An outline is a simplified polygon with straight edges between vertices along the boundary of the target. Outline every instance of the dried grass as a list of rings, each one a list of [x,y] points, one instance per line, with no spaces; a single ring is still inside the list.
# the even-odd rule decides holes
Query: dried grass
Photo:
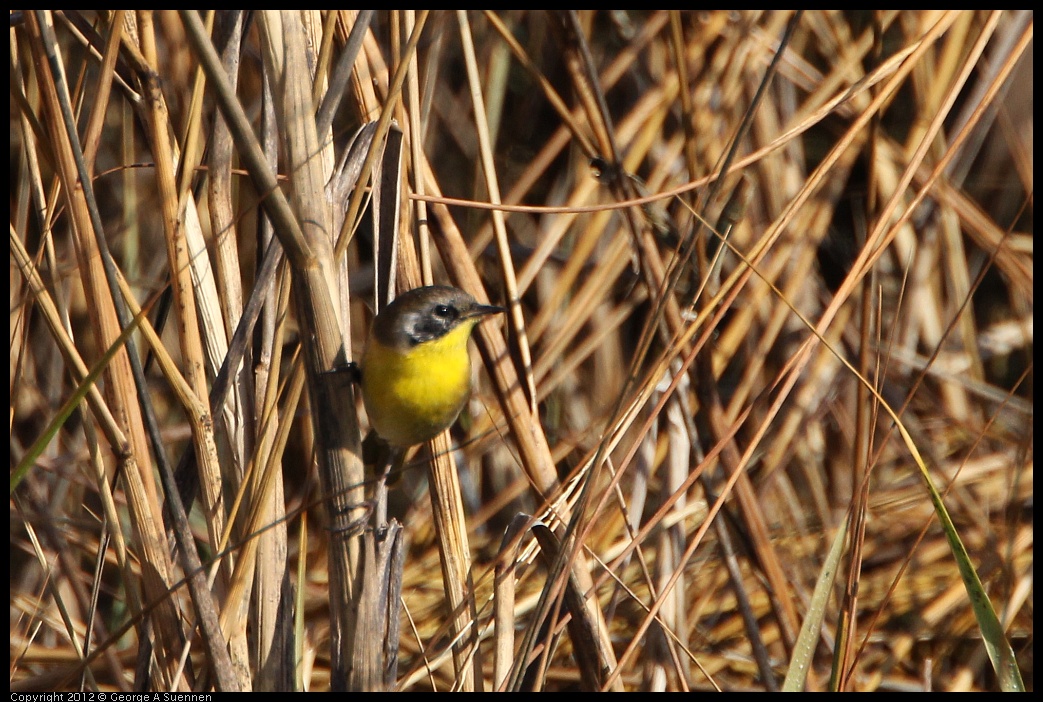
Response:
[[[349,76],[340,64],[355,14],[300,13],[321,77],[289,73],[318,103],[349,79],[316,154],[281,153],[280,182],[297,214],[323,197],[302,192],[305,167],[327,174],[360,124],[395,118],[405,137],[399,280],[449,282],[513,307],[507,324],[484,324],[478,339],[485,363],[471,404],[452,435],[467,526],[447,547],[432,527],[444,507],[428,499],[425,451],[408,461],[390,499],[406,540],[395,689],[708,689],[989,690],[1016,687],[1019,677],[1002,656],[1011,649],[1026,689],[1033,689],[1032,14],[1023,12],[481,12],[375,13]],[[241,145],[215,124],[217,86],[203,78],[181,14],[41,13],[11,17],[11,685],[13,690],[328,689],[342,664],[330,634],[348,620],[328,592],[333,565],[347,579],[361,568],[354,535],[329,526],[364,507],[368,486],[333,487],[311,467],[329,459],[297,346],[317,333],[285,265],[258,291],[262,187]],[[359,357],[372,299],[373,240],[358,223],[369,189],[328,210],[333,231],[347,209],[346,269],[324,272],[352,357]],[[190,523],[203,571],[170,546],[166,477],[186,453],[202,482]],[[207,398],[246,301],[254,294],[264,310],[226,404],[211,417]],[[262,69],[271,63],[255,16],[243,38],[235,94],[259,134]],[[131,354],[156,356],[144,390],[121,343],[133,335]],[[78,135],[70,141],[60,107],[67,88]],[[175,302],[164,330],[154,316],[164,290]],[[352,651],[382,661],[378,636]],[[978,579],[1000,625],[993,628],[975,588]],[[288,251],[299,294],[303,254]],[[76,188],[79,153],[91,187]],[[59,62],[68,88],[52,81]]]

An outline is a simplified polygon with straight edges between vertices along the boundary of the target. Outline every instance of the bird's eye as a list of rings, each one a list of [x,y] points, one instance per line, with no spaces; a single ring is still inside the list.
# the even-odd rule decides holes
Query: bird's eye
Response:
[[[444,319],[451,319],[455,317],[455,310],[452,306],[443,304],[435,305],[434,314],[438,317]]]

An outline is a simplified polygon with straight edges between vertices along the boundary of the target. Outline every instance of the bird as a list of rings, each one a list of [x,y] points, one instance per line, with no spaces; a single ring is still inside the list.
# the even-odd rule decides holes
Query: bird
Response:
[[[403,450],[432,439],[455,422],[471,393],[471,367],[468,341],[476,325],[489,316],[504,312],[503,308],[479,303],[473,296],[455,287],[433,285],[414,289],[400,295],[374,317],[361,360],[361,390],[363,402],[372,430],[393,449]]]

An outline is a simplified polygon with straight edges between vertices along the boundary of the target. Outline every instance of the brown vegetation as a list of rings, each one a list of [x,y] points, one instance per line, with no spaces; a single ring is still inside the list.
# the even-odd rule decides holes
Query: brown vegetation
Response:
[[[11,16],[11,685],[13,690],[432,689],[820,690],[1033,689],[1032,12],[428,12],[219,14],[35,12]],[[366,418],[347,381],[330,371],[361,355],[377,280],[387,286],[380,255],[397,241],[398,288],[448,282],[511,310],[475,334],[482,361],[473,399],[450,437],[408,457],[391,486],[387,535],[368,530],[374,489],[358,449]],[[180,528],[172,480],[193,475],[193,506]],[[373,182],[401,223],[373,214]],[[286,255],[259,272],[272,231]],[[217,372],[230,354],[242,359],[215,391]],[[222,70],[204,61],[210,41],[226,56]],[[370,548],[393,557],[387,570],[376,569]],[[251,333],[232,337],[257,302]]]

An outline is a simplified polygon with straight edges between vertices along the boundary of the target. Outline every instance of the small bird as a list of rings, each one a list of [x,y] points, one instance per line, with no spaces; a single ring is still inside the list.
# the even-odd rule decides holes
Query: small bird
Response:
[[[450,286],[426,286],[409,291],[399,296],[374,318],[362,359],[362,398],[372,429],[393,448],[402,449],[427,441],[452,425],[460,413],[471,392],[471,366],[467,343],[475,326],[486,316],[503,312],[503,308],[480,304],[468,293]]]

